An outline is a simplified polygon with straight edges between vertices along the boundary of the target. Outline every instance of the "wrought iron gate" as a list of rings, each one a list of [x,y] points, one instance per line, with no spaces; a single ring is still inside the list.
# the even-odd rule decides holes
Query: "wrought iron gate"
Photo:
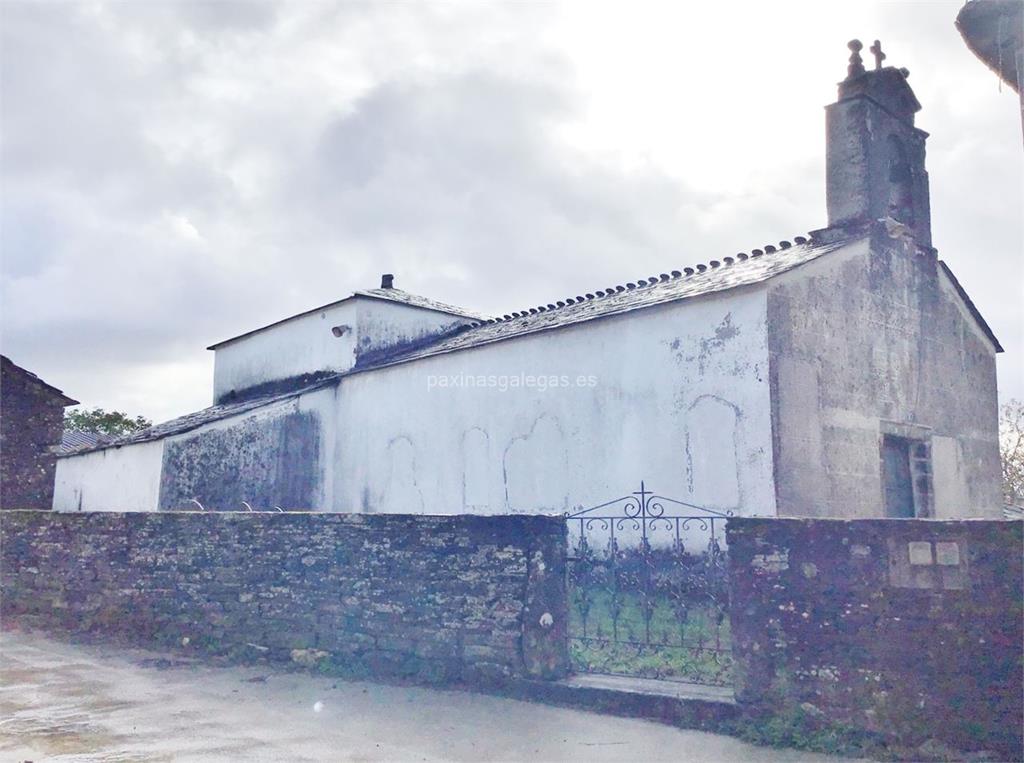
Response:
[[[727,563],[723,527],[730,513],[720,513],[654,494],[641,482],[639,492],[567,515],[570,538],[569,579],[570,608],[569,645],[575,670],[581,672],[627,675],[715,685],[732,685],[728,606]]]

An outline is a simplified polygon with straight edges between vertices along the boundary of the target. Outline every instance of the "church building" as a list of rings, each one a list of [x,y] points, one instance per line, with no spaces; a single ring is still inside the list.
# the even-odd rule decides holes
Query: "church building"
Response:
[[[57,462],[55,510],[316,510],[340,512],[465,513],[558,513],[607,501],[644,480],[661,494],[716,511],[765,516],[1000,518],[996,375],[998,340],[932,244],[924,132],[914,125],[919,105],[904,70],[886,66],[876,41],[872,69],[863,64],[860,41],[852,41],[848,74],[826,111],[828,227],[687,268],[646,274],[620,285],[580,283],[580,292],[492,318],[402,291],[388,274],[377,287],[214,344],[213,406],[107,444],[66,455]]]

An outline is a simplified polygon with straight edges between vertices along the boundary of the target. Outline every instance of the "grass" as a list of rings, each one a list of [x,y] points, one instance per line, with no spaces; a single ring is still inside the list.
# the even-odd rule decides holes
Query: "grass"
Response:
[[[720,609],[708,601],[689,602],[684,608],[665,591],[655,591],[648,602],[651,610],[649,639],[644,614],[644,599],[638,592],[613,592],[590,581],[590,585],[573,589],[570,612],[570,654],[577,671],[618,674],[672,680],[731,685],[731,662],[729,621],[724,609]]]
[[[909,760],[914,759],[914,751],[906,750],[903,755],[894,755],[877,736],[853,727],[810,715],[801,707],[784,709],[764,718],[743,717],[723,730],[730,734],[755,745],[779,748],[793,748],[840,756],[865,757],[876,760],[902,759]]]

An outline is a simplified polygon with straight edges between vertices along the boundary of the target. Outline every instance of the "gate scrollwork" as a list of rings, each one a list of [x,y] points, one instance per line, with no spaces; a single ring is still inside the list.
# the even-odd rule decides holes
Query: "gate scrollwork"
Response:
[[[723,547],[724,525],[732,512],[718,512],[652,493],[642,481],[639,490],[621,498],[567,515],[571,542],[569,561],[570,619],[570,650],[576,671],[636,676],[715,685],[731,685],[731,655],[728,614],[727,552]]]

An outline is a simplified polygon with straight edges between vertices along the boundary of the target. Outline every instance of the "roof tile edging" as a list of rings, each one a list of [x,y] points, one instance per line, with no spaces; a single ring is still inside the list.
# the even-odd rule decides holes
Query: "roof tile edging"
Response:
[[[750,255],[742,251],[733,257],[724,257],[722,261],[711,260],[706,264],[701,263],[691,267],[684,267],[682,271],[676,270],[656,276],[639,279],[635,282],[629,282],[575,296],[544,305],[540,305],[494,318],[467,324],[466,329],[492,324],[502,323],[527,316],[556,310],[571,305],[603,298],[626,291],[651,286],[655,284],[701,274],[708,270],[731,266],[736,263],[789,249],[794,244],[787,240],[783,240],[777,245],[765,245],[763,249],[752,249]],[[793,242],[797,245],[808,244],[813,234],[794,236]]]

